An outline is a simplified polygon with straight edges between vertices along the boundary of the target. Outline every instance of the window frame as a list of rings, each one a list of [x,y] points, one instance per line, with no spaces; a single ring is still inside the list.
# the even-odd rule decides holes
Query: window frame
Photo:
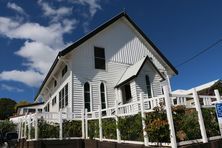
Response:
[[[62,109],[63,109],[69,105],[69,85],[67,82],[64,87],[63,85],[63,87],[59,92],[59,110]]]
[[[94,46],[94,68],[98,70],[106,70],[107,69],[106,60],[105,48],[103,47]],[[102,50],[103,50],[104,54],[103,52],[104,56],[105,57],[96,56],[96,51],[97,49]],[[97,66],[96,61],[97,59],[97,61],[100,60],[100,63],[102,59],[104,62],[104,69],[102,66],[102,68]]]
[[[107,92],[105,83],[103,82],[101,82],[99,86],[100,94],[100,103],[101,109],[105,109],[108,108],[107,96]],[[102,96],[101,87],[102,83],[104,87],[104,93],[103,91],[104,95],[104,98],[105,108],[102,108]]]
[[[69,66],[65,65],[62,70],[61,75],[62,73],[62,77],[64,77],[68,71],[68,67]]]
[[[151,84],[149,75],[146,74],[145,77],[146,89],[148,98],[152,98],[153,96],[152,83]],[[148,88],[149,86],[149,90],[148,92]],[[148,83],[149,81],[149,85]],[[147,80],[148,80],[148,81],[147,82]],[[150,93],[150,94],[149,95],[149,93]]]
[[[57,96],[54,96],[52,100],[52,106],[56,105],[57,103]]]
[[[86,108],[86,103],[85,93],[86,93],[85,89],[85,85],[88,83],[89,87],[89,90],[87,91],[89,98],[89,102],[86,102],[90,104],[89,105],[89,111],[87,109],[87,113],[88,112],[92,112],[92,88],[90,82],[86,82],[85,82],[83,86],[83,91],[84,105],[84,111]]]

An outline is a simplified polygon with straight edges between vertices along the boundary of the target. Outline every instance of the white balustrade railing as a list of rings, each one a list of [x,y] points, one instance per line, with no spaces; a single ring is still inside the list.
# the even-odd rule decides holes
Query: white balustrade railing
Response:
[[[82,138],[88,138],[88,120],[99,120],[100,136],[100,140],[102,140],[102,126],[101,126],[103,118],[114,118],[118,124],[118,117],[123,117],[137,114],[137,113],[141,112],[141,116],[144,117],[145,113],[154,111],[153,109],[156,107],[164,106],[167,111],[168,121],[171,126],[171,134],[175,133],[173,125],[172,112],[169,108],[172,109],[168,106],[173,105],[171,106],[183,105],[189,108],[195,108],[198,113],[198,118],[200,123],[202,137],[204,142],[207,142],[207,138],[205,133],[206,131],[204,125],[203,119],[200,107],[211,107],[216,103],[214,102],[222,99],[218,92],[217,96],[210,96],[198,95],[194,88],[193,93],[195,95],[188,95],[170,94],[165,87],[165,94],[157,97],[148,98],[148,96],[141,93],[140,98],[136,101],[125,104],[120,104],[116,101],[114,107],[103,109],[99,105],[97,111],[87,112],[87,110],[83,110],[79,113],[63,112],[62,111],[58,112],[45,112],[32,114],[24,116],[19,118],[20,122],[19,126],[20,130],[20,137],[27,138],[26,131],[28,126],[28,130],[30,130],[30,127],[35,127],[35,139],[38,139],[37,135],[38,127],[37,128],[38,119],[43,119],[49,122],[59,123],[60,133],[60,139],[63,135],[62,132],[62,124],[63,120],[78,120],[82,121]],[[119,130],[117,129],[117,141],[121,141],[120,134]],[[144,143],[146,146],[148,142],[145,136],[148,133],[144,133]],[[175,141],[175,135],[171,142],[173,148],[176,144]],[[21,130],[22,124],[25,124],[25,129]],[[30,140],[30,131],[28,132],[28,137]],[[146,123],[142,123],[144,128]],[[168,107],[167,109],[166,104]]]

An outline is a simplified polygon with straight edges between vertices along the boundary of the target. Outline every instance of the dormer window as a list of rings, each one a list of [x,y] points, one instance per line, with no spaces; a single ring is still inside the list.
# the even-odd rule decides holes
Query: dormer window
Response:
[[[94,53],[95,65],[95,69],[100,69],[105,70],[106,66],[105,65],[105,49],[100,47],[94,47]]]
[[[62,77],[65,75],[68,69],[67,65],[63,68],[62,73]]]

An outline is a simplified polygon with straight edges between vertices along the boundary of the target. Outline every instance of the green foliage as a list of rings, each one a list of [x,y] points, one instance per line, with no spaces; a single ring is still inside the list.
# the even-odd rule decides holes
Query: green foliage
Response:
[[[8,120],[3,120],[5,121],[1,121],[0,124],[0,131],[4,134],[8,132],[12,132],[16,131],[16,125],[12,122]]]
[[[117,128],[116,124],[116,120],[113,118],[105,118],[107,119],[102,119],[102,123],[103,135],[106,139],[114,139],[118,138],[116,136],[116,128]]]
[[[121,135],[121,139],[124,140],[128,140],[143,141],[142,123],[142,121],[140,113],[133,116],[121,117],[119,117],[118,127],[120,131]]]
[[[195,109],[186,109],[185,106],[177,106],[172,109],[173,113],[173,117],[174,123],[177,139],[178,141],[191,140],[197,139],[201,138],[201,134],[199,125],[197,111],[196,113]]]
[[[172,108],[172,112],[173,116],[174,124],[177,140],[177,141],[192,140],[201,138],[201,135],[198,120],[197,112],[193,109],[186,109],[185,106],[177,106]],[[170,142],[170,136],[169,138],[170,132],[167,117],[166,112],[163,107],[163,106],[159,107],[154,108],[154,112],[148,113],[145,120],[146,124],[146,130],[148,134],[149,140],[152,142]]]
[[[66,137],[81,137],[82,135],[82,125],[81,121],[64,121],[63,124],[63,136]]]
[[[16,111],[17,107],[30,104],[29,102],[25,100],[22,100],[20,101],[16,104],[14,108],[15,108]]]
[[[99,136],[99,121],[97,120],[89,120],[88,123],[88,128],[89,138],[92,139],[100,137]]]
[[[166,114],[163,108],[159,108],[158,107],[154,108],[154,110],[155,111],[147,114],[145,120],[144,118],[146,125],[146,129],[149,139],[149,141],[154,142],[169,142],[170,140],[169,134],[170,135],[169,127]]]
[[[10,118],[8,117],[12,116],[15,111],[15,107],[16,103],[14,100],[7,98],[0,98],[0,120],[4,120]]]
[[[59,125],[54,123],[48,123],[42,119],[41,118],[38,122],[38,130],[39,138],[58,138],[59,136]]]
[[[203,116],[206,130],[208,138],[209,137],[216,136],[220,135],[220,132],[218,123],[216,114],[215,109],[216,108],[203,108],[202,111]]]

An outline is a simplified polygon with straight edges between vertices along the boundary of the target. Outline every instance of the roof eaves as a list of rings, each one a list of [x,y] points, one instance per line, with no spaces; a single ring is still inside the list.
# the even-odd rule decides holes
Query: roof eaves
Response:
[[[157,72],[161,77],[163,79],[161,81],[166,79],[164,77],[154,64],[147,55],[145,59],[146,60],[144,60],[136,74],[137,75],[133,75],[124,81],[114,87],[117,88],[125,84],[133,79],[137,77],[141,70],[147,60],[148,60]]]
[[[40,87],[34,99],[34,101],[35,101],[41,92],[44,86],[51,74],[53,70],[58,62],[60,56],[60,52],[59,52],[54,61],[47,74]]]

